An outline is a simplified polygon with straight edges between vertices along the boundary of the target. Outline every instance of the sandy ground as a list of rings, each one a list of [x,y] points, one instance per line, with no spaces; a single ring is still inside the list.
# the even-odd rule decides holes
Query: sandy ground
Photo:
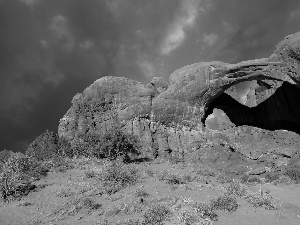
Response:
[[[225,184],[221,184],[213,176],[209,177],[200,175],[195,172],[195,166],[178,164],[171,164],[166,162],[146,163],[134,164],[138,168],[142,175],[137,184],[126,188],[112,195],[102,195],[97,192],[97,185],[92,178],[88,178],[84,173],[85,169],[74,169],[64,172],[50,172],[47,177],[43,178],[35,184],[40,188],[36,189],[27,196],[19,200],[3,203],[0,208],[0,225],[29,225],[46,224],[50,225],[85,224],[96,224],[100,225],[104,217],[111,221],[118,221],[125,218],[138,218],[149,205],[157,203],[167,204],[169,207],[180,201],[182,205],[197,201],[208,203],[223,193]],[[281,185],[267,184],[258,185],[253,184],[248,187],[250,191],[257,192],[260,190],[269,190],[279,208],[275,210],[268,210],[260,207],[256,208],[251,205],[243,198],[238,198],[239,208],[234,212],[215,211],[219,216],[217,221],[213,221],[213,224],[218,225],[228,224],[233,225],[300,225],[300,184]],[[168,184],[163,180],[159,180],[156,175],[161,171],[168,171],[172,173],[195,175],[198,178],[184,184],[172,185]],[[94,200],[99,206],[97,209],[87,210],[83,207],[76,210],[76,198],[79,201],[84,198],[89,198]],[[136,189],[141,189],[150,194],[142,199],[134,195]],[[178,219],[175,214],[168,220],[162,224],[186,224],[184,223],[178,223]],[[130,212],[130,206],[126,214],[126,205],[138,205],[137,209]],[[100,165],[94,167],[95,170],[100,169]],[[153,171],[153,175],[149,174],[147,171]],[[136,202],[143,201],[142,204]]]

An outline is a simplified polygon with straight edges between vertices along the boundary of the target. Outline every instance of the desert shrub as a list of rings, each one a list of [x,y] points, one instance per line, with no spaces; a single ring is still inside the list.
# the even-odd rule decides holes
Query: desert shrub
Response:
[[[115,225],[140,225],[140,223],[139,219],[127,218],[129,219],[124,219],[116,222]]]
[[[68,158],[58,157],[54,157],[53,160],[53,167],[55,172],[63,172],[63,173],[67,171],[68,170],[74,169],[75,167],[76,166],[72,163],[73,162],[67,159]]]
[[[28,147],[25,153],[28,157],[34,158],[39,161],[46,160],[51,158],[57,154],[57,147],[58,139],[57,135],[50,131],[46,130],[46,131],[36,138],[35,139]]]
[[[94,147],[93,148],[93,152],[92,154],[98,158],[108,158],[113,160],[119,157],[124,157],[124,162],[129,161],[129,154],[139,155],[141,147],[139,137],[123,132],[119,126],[114,127],[114,128],[102,135],[91,135],[87,136],[87,140],[89,143],[93,143]]]
[[[255,183],[259,183],[263,182],[258,178],[256,177],[252,177],[248,175],[243,175],[239,180],[240,182],[244,184],[245,183],[250,184]]]
[[[265,177],[265,182],[270,183],[274,181],[279,179],[280,178],[280,174],[266,174]]]
[[[146,169],[145,172],[148,176],[153,177],[154,176],[154,172],[150,169]]]
[[[96,171],[92,170],[86,170],[88,171],[84,171],[84,175],[88,178],[93,178],[97,176],[98,174]]]
[[[206,168],[199,168],[195,170],[196,174],[199,175],[207,177],[214,177],[216,176],[215,172],[210,169]]]
[[[167,183],[172,185],[179,184],[184,184],[192,180],[191,176],[186,175],[182,176],[181,176],[178,174],[176,174],[170,173],[166,171],[161,171],[163,172],[159,172],[157,175],[158,180],[162,181],[166,181]]]
[[[137,199],[127,200],[125,201],[127,202],[123,202],[117,207],[123,214],[128,215],[136,213],[138,213],[142,212],[145,207],[144,200],[140,198]]]
[[[140,220],[142,225],[162,225],[164,220],[165,222],[172,214],[171,210],[166,206],[165,205],[157,204],[155,205],[153,205],[144,212]]]
[[[58,207],[52,212],[48,215],[55,217],[56,220],[61,220],[66,218],[70,216],[73,216],[80,212],[81,210],[85,210],[85,214],[89,214],[93,211],[97,210],[102,207],[102,205],[97,203],[92,199],[88,197],[80,196],[78,196],[71,199],[68,199],[65,203]]]
[[[136,184],[140,176],[139,172],[138,172],[137,168],[131,165],[127,165],[119,161],[111,161],[103,165],[102,170],[97,177],[99,178],[108,194],[112,194],[128,186]]]
[[[284,176],[285,175],[291,178],[296,184],[300,182],[300,169],[294,168],[289,168],[284,172]]]
[[[0,166],[0,188],[1,198],[5,199],[9,196],[15,197],[19,195],[26,194],[35,187],[31,184],[34,180],[38,179],[46,174],[45,170],[35,161],[27,156],[21,153],[13,153],[8,159],[5,163]]]
[[[274,181],[273,182],[274,185],[280,185],[278,184],[288,185],[292,183],[292,180],[289,176],[283,175],[279,177],[280,178]]]
[[[258,193],[252,193],[248,195],[245,197],[246,201],[250,203],[250,204],[256,208],[258,207],[262,207],[268,210],[273,210],[277,209],[276,203],[275,205],[272,200],[274,198],[270,195],[270,191],[266,191],[264,192],[260,190]]]
[[[183,211],[178,214],[178,219],[180,223],[180,224],[185,225],[213,225],[212,221],[208,218],[204,218],[206,219],[200,217],[194,213],[193,213],[189,211]]]
[[[144,190],[139,188],[139,189],[136,190],[134,194],[134,196],[138,198],[142,197],[145,198],[149,196],[151,194],[148,193]]]
[[[218,216],[214,211],[210,205],[200,202],[196,202],[191,205],[191,206],[199,215],[200,213],[201,218],[205,219],[208,218],[213,221],[217,221],[218,220]]]
[[[179,222],[181,222],[181,224],[186,225],[191,225],[196,224],[199,220],[199,219],[195,214],[188,211],[183,211],[181,212],[180,212],[178,216]]]
[[[224,211],[233,212],[237,210],[239,205],[238,204],[236,198],[232,196],[223,195],[223,196],[218,197],[217,199],[213,199],[211,202],[211,206],[212,210],[219,210]]]
[[[218,174],[216,177],[217,182],[218,182],[222,184],[224,184],[232,182],[232,178],[229,178],[231,177],[224,175],[226,174]]]
[[[225,188],[227,196],[228,195],[232,195],[237,197],[241,197],[239,198],[246,196],[248,192],[248,190],[246,186],[237,181],[234,181],[230,182],[229,186],[228,186]]]
[[[57,154],[60,156],[65,157],[72,158],[74,157],[74,153],[70,143],[64,136],[58,138],[57,147]]]

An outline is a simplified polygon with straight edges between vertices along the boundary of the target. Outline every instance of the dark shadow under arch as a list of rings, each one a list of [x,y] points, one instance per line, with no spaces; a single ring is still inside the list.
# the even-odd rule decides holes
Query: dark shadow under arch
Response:
[[[274,94],[266,100],[255,107],[250,108],[241,104],[228,95],[224,93],[215,99],[210,105],[204,117],[203,121],[205,121],[208,115],[212,113],[214,108],[222,109],[227,115],[234,124],[238,126],[244,125],[248,125],[265,129],[272,130],[283,129],[296,132],[296,133],[300,134],[300,88],[298,88],[294,85],[284,82],[282,86],[278,88]]]

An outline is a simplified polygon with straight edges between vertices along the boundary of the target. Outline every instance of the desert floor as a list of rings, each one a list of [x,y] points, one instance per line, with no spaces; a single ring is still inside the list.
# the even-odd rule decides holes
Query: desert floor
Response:
[[[183,212],[189,212],[193,215],[192,203],[199,202],[208,203],[212,200],[224,194],[230,182],[223,178],[219,172],[215,172],[210,168],[199,167],[195,164],[177,163],[156,160],[152,162],[131,163],[137,168],[141,176],[136,184],[126,187],[111,195],[100,193],[95,177],[87,175],[86,171],[101,172],[102,163],[90,162],[86,161],[76,168],[65,171],[50,171],[47,176],[36,182],[36,189],[20,199],[1,203],[0,212],[0,225],[17,225],[50,224],[55,225],[100,224],[130,224],[130,222],[124,223],[119,222],[129,218],[140,218],[146,209],[155,204],[164,204],[173,212],[164,222],[152,224],[209,224],[203,220],[197,223],[188,222]],[[244,183],[248,193],[260,193],[269,192],[275,209],[269,209],[263,206],[256,207],[249,203],[245,197],[236,197],[238,204],[237,210],[232,212],[218,210],[214,211],[218,216],[217,220],[211,221],[211,224],[219,225],[223,224],[238,225],[283,225],[300,225],[300,184],[290,183]],[[181,183],[169,182],[162,178],[163,170],[182,178],[186,176],[193,177]],[[110,223],[105,223],[105,218]]]

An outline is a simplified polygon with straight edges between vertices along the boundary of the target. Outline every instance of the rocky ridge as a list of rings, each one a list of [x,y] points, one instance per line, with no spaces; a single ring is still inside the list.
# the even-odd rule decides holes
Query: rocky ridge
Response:
[[[139,136],[142,142],[144,157],[171,156],[187,160],[194,152],[206,162],[221,163],[227,172],[242,173],[254,167],[269,168],[277,168],[289,164],[294,155],[299,153],[300,131],[300,105],[298,101],[300,80],[300,32],[284,38],[277,46],[273,54],[268,58],[247,61],[236,64],[230,64],[219,62],[203,62],[190,65],[177,70],[171,74],[168,80],[161,77],[155,77],[149,84],[145,84],[121,77],[104,77],[99,79],[81,93],[74,96],[71,107],[60,121],[58,131],[59,137],[64,137],[72,143],[79,139],[83,141],[88,134],[102,134],[107,131],[117,123],[121,123],[124,131]],[[223,110],[234,124],[221,131],[211,131],[205,127],[204,122],[207,116],[212,112],[213,108],[218,108]],[[254,81],[244,103],[240,100],[233,85],[245,81]]]

